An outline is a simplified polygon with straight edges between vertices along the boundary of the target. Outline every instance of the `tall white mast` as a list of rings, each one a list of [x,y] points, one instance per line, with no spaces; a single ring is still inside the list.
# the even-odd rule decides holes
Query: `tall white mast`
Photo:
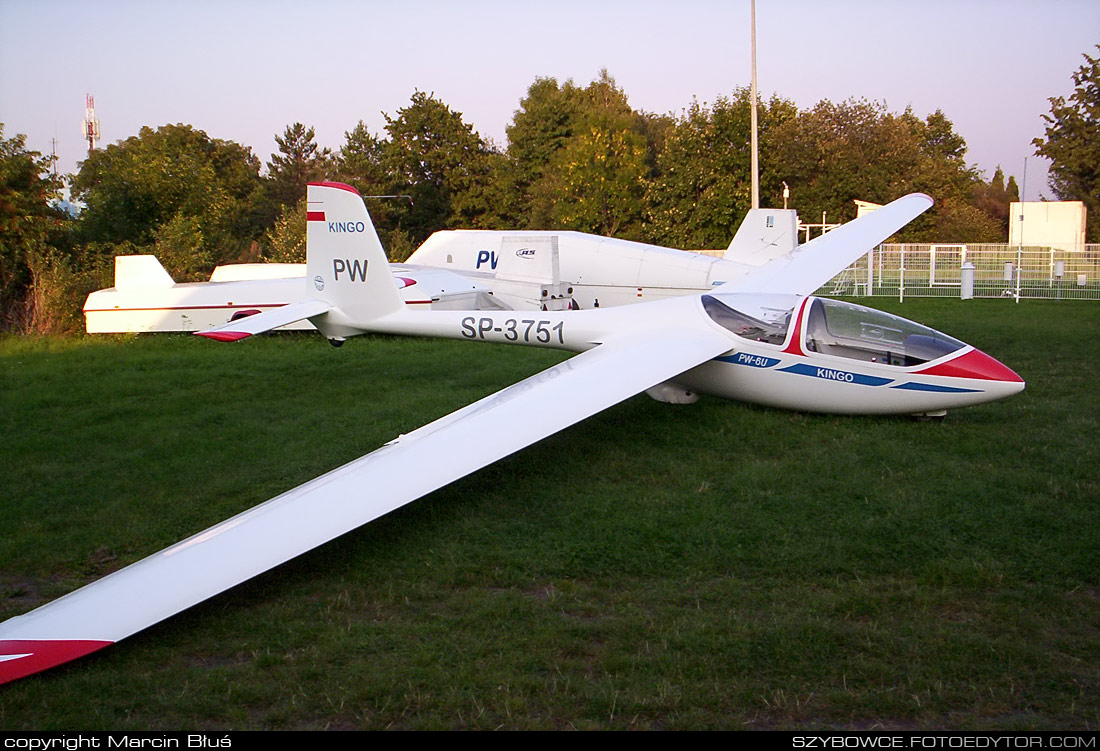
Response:
[[[751,111],[751,208],[756,209],[760,208],[759,193],[758,139],[757,90],[756,33],[755,10],[755,0],[750,0],[751,10]]]

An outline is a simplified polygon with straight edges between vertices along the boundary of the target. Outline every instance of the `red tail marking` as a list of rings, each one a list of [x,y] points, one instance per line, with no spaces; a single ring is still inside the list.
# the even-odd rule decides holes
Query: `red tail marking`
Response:
[[[355,194],[360,195],[358,190],[352,186],[345,183],[332,181],[323,181],[321,182],[309,183],[312,185],[317,185],[344,190]]]

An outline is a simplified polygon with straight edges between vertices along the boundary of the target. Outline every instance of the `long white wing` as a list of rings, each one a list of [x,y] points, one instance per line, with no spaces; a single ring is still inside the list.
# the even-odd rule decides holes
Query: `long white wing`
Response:
[[[813,240],[749,273],[722,286],[723,292],[746,292],[809,295],[838,273],[879,244],[933,205],[934,200],[925,194],[913,193],[896,200],[858,219],[843,225]]]
[[[729,350],[732,342],[724,334],[708,327],[695,332],[671,329],[626,334],[546,370],[396,440],[375,451],[40,608],[0,624],[0,684],[93,652],[204,600],[648,388]]]

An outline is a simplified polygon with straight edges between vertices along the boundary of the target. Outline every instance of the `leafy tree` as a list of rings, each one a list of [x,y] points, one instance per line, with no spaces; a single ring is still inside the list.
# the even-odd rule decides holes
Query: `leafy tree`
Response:
[[[1073,75],[1075,90],[1068,100],[1063,97],[1050,98],[1051,114],[1042,116],[1046,122],[1045,137],[1035,139],[1036,154],[1050,159],[1052,163],[1049,173],[1049,185],[1057,197],[1063,200],[1080,200],[1086,205],[1088,238],[1090,242],[1100,242],[1100,57],[1094,58],[1084,54],[1086,62]]]
[[[1011,202],[1019,200],[1019,193],[1014,177],[1010,177],[1007,187],[1005,183],[1003,170],[998,166],[988,186],[980,181],[976,183],[973,189],[973,205],[982,212],[990,219],[996,222],[1001,232],[1000,242],[1004,242],[1008,236],[1009,215]]]
[[[656,162],[660,173],[649,185],[646,200],[652,241],[684,248],[719,248],[727,245],[751,205],[751,91],[740,87],[729,97],[719,97],[712,106],[693,102],[671,128]],[[791,102],[775,97],[759,107],[762,201],[765,205],[781,196],[781,180],[789,176],[776,159],[776,129],[796,115],[798,111]]]
[[[394,192],[413,196],[413,205],[401,208],[396,228],[406,233],[418,244],[436,230],[455,227],[490,228],[496,225],[497,176],[504,157],[492,149],[471,126],[462,120],[462,116],[431,95],[417,91],[413,95],[408,106],[399,110],[396,117],[386,115],[388,140],[382,147],[382,166],[391,179]]]
[[[508,204],[505,208],[506,213],[519,224],[529,228],[533,225],[525,220],[531,213],[531,189],[547,172],[554,156],[576,132],[578,112],[580,108],[579,91],[570,79],[560,86],[555,78],[537,78],[528,90],[506,131],[508,142]]]
[[[370,133],[361,119],[353,131],[345,131],[345,143],[335,157],[336,178],[353,186],[364,196],[401,194],[397,179],[386,170],[386,152],[389,142]],[[371,216],[387,251],[392,254],[399,220],[410,206],[400,199],[367,200]],[[402,241],[408,243],[407,235],[401,232]]]
[[[272,154],[268,165],[267,185],[269,194],[278,206],[292,207],[305,198],[307,183],[323,179],[331,165],[332,153],[330,149],[322,149],[314,142],[315,132],[313,127],[306,128],[302,123],[297,122],[286,128],[282,137],[274,136],[279,148],[279,154]]]
[[[884,203],[914,190],[927,193],[937,199],[937,206],[904,229],[898,238],[909,241],[997,242],[1002,236],[998,225],[969,203],[979,174],[964,163],[965,143],[940,110],[922,121],[909,110],[899,115],[887,111],[884,105],[857,99],[837,104],[825,100],[784,123],[776,132],[776,164],[785,172],[793,203],[803,216],[816,217],[826,210],[830,221],[847,221],[855,217],[855,199]]]
[[[211,265],[238,257],[261,231],[256,212],[261,186],[258,161],[247,147],[213,138],[189,125],[179,124],[152,129],[144,126],[138,135],[89,154],[72,183],[73,196],[87,205],[78,221],[78,239],[110,254],[114,245],[138,252],[156,252],[157,248],[169,255],[168,270],[183,279],[209,271]]]
[[[605,69],[583,90],[569,81],[559,86],[555,79],[535,79],[508,129],[508,218],[526,228],[548,229],[561,228],[620,235],[641,240],[643,232],[645,182],[656,173],[656,153],[672,121],[632,110],[626,95]]]
[[[50,159],[25,148],[26,137],[20,133],[10,139],[3,138],[4,123],[0,123],[0,313],[6,321],[19,314],[18,310],[32,278],[31,259],[43,256],[56,237],[65,220],[63,213],[51,205],[60,198],[61,182],[50,174]]]
[[[646,152],[644,138],[628,129],[592,125],[587,132],[575,135],[554,159],[555,176],[552,185],[561,189],[559,199],[553,203],[553,214],[559,227],[612,236],[636,234],[622,231],[632,224],[637,226],[642,215],[641,207],[644,194],[645,158]]]
[[[371,134],[361,119],[353,130],[345,132],[345,144],[335,156],[336,173],[339,179],[357,188],[361,194],[381,194],[390,189],[392,180],[384,164],[386,141]]]
[[[854,200],[859,199],[882,203],[916,189],[912,179],[920,167],[920,121],[913,117],[902,119],[886,111],[882,105],[864,100],[852,100],[838,104],[824,100],[784,125],[778,147],[779,161],[786,173],[792,199],[802,215],[816,217],[826,210],[834,221],[849,220],[855,216]]]
[[[919,133],[922,153],[931,158],[938,159],[956,166],[966,167],[963,161],[967,148],[965,140],[953,130],[953,125],[946,117],[941,110],[938,109],[927,117],[922,126],[916,124],[920,121],[912,115],[911,110],[906,110],[906,115]]]
[[[168,270],[174,270],[178,273],[184,273],[212,267],[212,250],[206,242],[201,220],[197,217],[181,213],[173,216],[157,227],[152,252]]]
[[[292,208],[284,207],[274,225],[264,236],[264,257],[270,261],[280,263],[304,263],[306,259],[307,203],[304,199]]]

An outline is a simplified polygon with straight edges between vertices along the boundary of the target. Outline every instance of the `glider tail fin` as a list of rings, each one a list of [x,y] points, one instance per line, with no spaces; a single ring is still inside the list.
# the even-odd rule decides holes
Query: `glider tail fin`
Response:
[[[354,332],[336,332],[337,328],[352,328],[403,308],[404,302],[390,271],[388,260],[360,194],[353,187],[340,183],[326,182],[310,184],[307,189],[307,286],[309,295],[330,303],[334,309],[321,321],[315,321],[326,334],[340,336]]]
[[[157,258],[152,255],[133,255],[131,256],[115,256],[115,263],[114,285],[116,289],[144,288],[153,287],[171,287],[176,283]]]
[[[331,341],[342,342],[344,338],[362,333],[370,322],[403,308],[404,301],[392,276],[386,256],[360,194],[353,187],[340,183],[326,182],[307,185],[307,265],[302,298],[268,311],[197,333],[202,336],[220,341],[234,341],[308,318]]]

